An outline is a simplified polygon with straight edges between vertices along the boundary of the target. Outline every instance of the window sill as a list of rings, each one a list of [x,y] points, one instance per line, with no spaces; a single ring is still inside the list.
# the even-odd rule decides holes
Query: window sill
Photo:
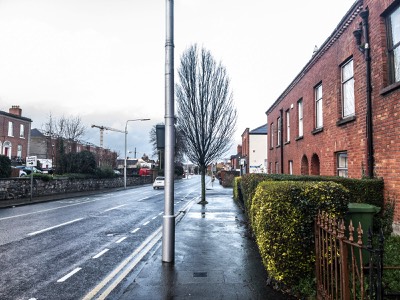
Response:
[[[277,144],[276,148],[280,148],[282,146],[278,145]]]
[[[315,135],[319,133],[323,132],[323,127],[315,129],[311,132],[314,136]]]
[[[274,150],[274,147],[270,147],[269,150]]]
[[[400,82],[395,82],[397,83],[394,83],[384,88],[380,91],[380,95],[385,95],[391,92],[400,88]]]
[[[356,116],[353,115],[353,116],[343,118],[339,119],[336,123],[337,126],[341,126],[348,123],[352,122],[356,120]]]
[[[295,140],[298,141],[303,139],[305,137],[302,136],[297,137]]]
[[[286,145],[290,144],[290,141],[287,141],[287,143],[286,141],[284,145]]]

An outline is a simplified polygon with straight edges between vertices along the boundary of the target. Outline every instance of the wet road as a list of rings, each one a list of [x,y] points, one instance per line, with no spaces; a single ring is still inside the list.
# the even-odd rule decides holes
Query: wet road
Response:
[[[128,260],[132,261],[139,252],[143,252],[149,243],[159,237],[164,205],[164,190],[155,190],[149,185],[111,193],[69,199],[5,209],[0,209],[0,299],[81,299],[95,294],[92,290],[104,287],[101,283],[107,281],[111,274],[122,265],[127,264]],[[175,181],[175,214],[200,196],[200,176],[194,176],[189,179]]]

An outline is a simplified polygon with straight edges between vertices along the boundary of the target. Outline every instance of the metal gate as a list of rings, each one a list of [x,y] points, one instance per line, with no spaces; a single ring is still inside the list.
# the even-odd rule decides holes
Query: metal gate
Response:
[[[360,224],[354,229],[351,219],[347,229],[343,219],[339,220],[331,217],[327,214],[323,212],[318,214],[315,224],[316,269],[317,289],[317,299],[341,299],[345,300],[356,299],[384,299],[384,294],[382,285],[384,240],[382,232],[378,238],[377,245],[373,245],[373,237],[371,231],[368,232],[368,240],[367,245],[363,245],[362,238],[363,230]]]

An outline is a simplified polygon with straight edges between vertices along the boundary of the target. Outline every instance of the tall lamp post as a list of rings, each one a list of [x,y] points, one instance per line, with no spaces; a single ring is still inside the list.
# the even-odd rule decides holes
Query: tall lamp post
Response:
[[[147,118],[145,119],[134,119],[128,120],[126,121],[125,130],[125,147],[124,164],[124,189],[126,189],[127,175],[127,136],[128,132],[127,130],[128,122],[139,121],[146,121],[151,120]]]

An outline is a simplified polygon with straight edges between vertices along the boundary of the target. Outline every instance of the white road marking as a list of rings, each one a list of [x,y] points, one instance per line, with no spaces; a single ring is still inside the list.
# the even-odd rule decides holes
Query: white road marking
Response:
[[[138,202],[151,198],[149,197],[145,197],[143,198],[142,198],[136,201],[138,201]]]
[[[148,221],[144,223],[143,226],[145,226],[151,222],[149,221]]]
[[[103,211],[106,212],[117,209],[126,205],[128,204],[122,204],[124,205],[115,206],[117,207],[110,208],[106,210]]]
[[[115,242],[118,243],[116,244],[120,243],[128,237],[124,237],[122,238]]]
[[[71,224],[78,221],[82,220],[84,218],[80,218],[67,222],[57,225],[50,227],[34,232],[28,234],[28,236],[31,236],[39,234],[56,228],[70,224]]]
[[[163,212],[161,212],[157,215],[163,215]]]
[[[79,268],[79,267],[75,269],[63,277],[56,281],[58,282],[61,283],[59,282],[63,282],[65,281],[76,273],[80,271],[83,268]]]
[[[156,216],[151,219],[153,220],[157,218],[158,217]]]
[[[100,257],[104,254],[110,250],[106,248],[107,249],[105,249],[94,256],[91,258],[96,259]]]
[[[82,299],[85,300],[89,300],[94,299],[97,294],[108,284],[109,284],[112,279],[113,281],[107,289],[103,291],[101,295],[96,297],[96,299],[101,300],[106,298],[111,292],[128,274],[140,261],[161,238],[162,234],[161,233],[162,227],[160,227],[151,235],[128,257],[115,269],[100,283]],[[122,271],[125,267],[125,269],[122,273]]]
[[[137,228],[132,231],[131,232],[131,233],[135,233],[141,229],[139,228]]]
[[[66,207],[74,206],[87,203],[97,201],[95,200],[91,200],[89,201],[85,201],[83,202],[66,205],[55,208],[47,209],[34,212],[23,214],[12,216],[8,217],[0,218],[0,221],[3,220],[14,218],[21,217],[38,213],[50,211],[60,209],[62,209]]]

